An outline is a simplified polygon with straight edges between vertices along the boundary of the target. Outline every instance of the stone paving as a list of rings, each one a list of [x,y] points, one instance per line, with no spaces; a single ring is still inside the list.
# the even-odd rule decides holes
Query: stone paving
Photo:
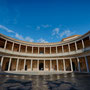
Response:
[[[85,73],[81,74],[83,73],[71,73],[69,74],[52,75],[0,75],[0,90],[90,90],[90,74]]]

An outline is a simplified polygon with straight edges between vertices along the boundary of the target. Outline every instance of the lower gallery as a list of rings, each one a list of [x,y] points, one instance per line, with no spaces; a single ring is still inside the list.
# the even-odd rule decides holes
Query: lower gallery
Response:
[[[27,74],[31,74],[36,72],[37,75],[37,72],[42,73],[49,73],[53,74],[57,73],[78,72],[84,72],[89,73],[90,71],[90,31],[89,31],[83,35],[75,35],[62,39],[62,41],[61,42],[51,43],[37,43],[27,42],[19,40],[14,39],[9,37],[2,34],[0,34],[0,73],[6,73]]]

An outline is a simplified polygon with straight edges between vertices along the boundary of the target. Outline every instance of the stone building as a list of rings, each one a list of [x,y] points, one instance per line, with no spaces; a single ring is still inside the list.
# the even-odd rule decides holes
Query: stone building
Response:
[[[16,73],[23,73],[40,72],[40,71],[45,72],[79,72],[85,72],[89,73],[90,71],[90,31],[89,31],[83,35],[75,35],[62,39],[62,41],[61,42],[51,43],[37,43],[27,42],[19,40],[14,39],[9,37],[2,34],[0,34],[0,68],[1,72]]]

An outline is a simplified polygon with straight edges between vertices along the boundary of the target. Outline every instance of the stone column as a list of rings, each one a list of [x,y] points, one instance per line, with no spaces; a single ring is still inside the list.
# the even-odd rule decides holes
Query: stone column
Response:
[[[32,47],[32,55],[33,53],[33,45]]]
[[[24,59],[24,70],[25,72],[26,60],[26,59]]]
[[[77,58],[78,64],[78,68],[79,72],[81,72],[80,67],[80,62],[78,56]]]
[[[45,46],[44,48],[44,55],[45,53]]]
[[[13,41],[12,48],[12,52],[14,48],[14,43]]]
[[[82,45],[84,49],[84,42],[82,38]]]
[[[39,55],[39,50],[40,48],[38,46],[38,53]]]
[[[56,47],[56,54],[57,52],[57,45]]]
[[[75,47],[77,52],[77,43],[75,41]]]
[[[71,57],[70,59],[71,69],[72,72],[73,70],[72,61]]]
[[[26,45],[25,52],[26,54],[27,52],[27,47]]]
[[[51,45],[50,47],[50,55],[51,53]]]
[[[62,44],[62,53],[64,53],[64,49]]]
[[[45,59],[44,61],[44,72],[45,70]]]
[[[58,68],[58,59],[56,60],[57,62],[57,71],[59,71]]]
[[[37,61],[37,69],[39,72],[39,58]]]
[[[50,58],[50,71],[52,71],[52,60]]]
[[[19,44],[19,53],[21,49],[21,44]]]
[[[63,61],[64,71],[66,71],[65,63],[65,59],[63,59]]]
[[[4,49],[6,49],[7,41],[7,39],[5,42]]]
[[[16,71],[18,71],[18,70],[19,58],[17,60]]]
[[[2,55],[1,62],[1,72],[2,70],[2,66],[4,57]]]
[[[8,71],[10,71],[11,59],[11,57],[9,61]]]
[[[87,57],[85,55],[85,59],[87,70],[88,73],[89,71],[89,69]]]
[[[32,70],[32,64],[33,60],[31,58],[31,72]]]
[[[68,47],[70,53],[70,45],[68,43]]]

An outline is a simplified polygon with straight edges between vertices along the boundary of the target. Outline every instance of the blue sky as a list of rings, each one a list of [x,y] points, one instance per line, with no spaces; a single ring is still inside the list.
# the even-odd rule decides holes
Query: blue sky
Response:
[[[89,31],[90,29],[90,0],[0,0],[0,33],[4,34],[11,37],[22,40],[32,42],[41,42],[39,43],[46,42],[44,43],[51,42],[58,42],[62,40],[62,38],[68,37],[69,36],[74,35],[76,34],[81,35]]]

